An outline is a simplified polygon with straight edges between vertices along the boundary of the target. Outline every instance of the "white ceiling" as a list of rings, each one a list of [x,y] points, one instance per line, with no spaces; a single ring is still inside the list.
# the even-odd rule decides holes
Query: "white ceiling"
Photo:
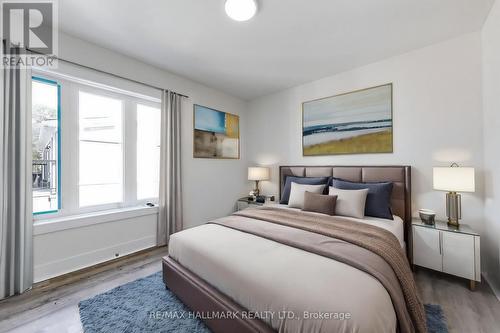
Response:
[[[61,0],[59,4],[61,29],[69,34],[130,56],[247,100],[363,65],[466,33],[479,30],[494,0],[259,0],[259,10],[254,18],[246,22],[234,22],[224,14],[224,0]]]

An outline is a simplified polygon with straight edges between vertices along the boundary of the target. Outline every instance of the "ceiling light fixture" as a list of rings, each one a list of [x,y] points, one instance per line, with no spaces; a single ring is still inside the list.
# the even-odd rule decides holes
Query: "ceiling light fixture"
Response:
[[[238,21],[246,21],[252,18],[256,13],[257,9],[257,5],[256,0],[226,0],[225,5],[225,10],[227,15],[232,19]]]

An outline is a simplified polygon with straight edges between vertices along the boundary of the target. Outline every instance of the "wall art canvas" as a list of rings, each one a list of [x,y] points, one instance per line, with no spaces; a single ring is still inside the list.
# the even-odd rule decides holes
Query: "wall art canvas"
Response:
[[[239,116],[198,105],[194,105],[194,138],[193,157],[198,158],[231,159],[239,159]]]
[[[392,84],[384,85],[306,102],[303,103],[303,156],[374,153],[393,153],[392,88]]]

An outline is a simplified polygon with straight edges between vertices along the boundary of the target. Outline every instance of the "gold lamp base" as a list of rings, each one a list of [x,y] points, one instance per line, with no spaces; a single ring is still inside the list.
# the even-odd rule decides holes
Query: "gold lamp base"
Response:
[[[448,223],[447,224],[454,227],[459,228],[459,221],[461,218],[461,195],[456,193],[457,192],[450,192],[446,194],[446,210],[448,219]]]
[[[460,225],[458,220],[453,220],[449,218],[448,217],[447,225],[449,226],[456,227],[458,229]]]
[[[254,191],[253,189],[254,195],[255,197],[259,196],[260,193],[259,188],[259,181],[257,180],[254,182],[256,183],[255,187]]]

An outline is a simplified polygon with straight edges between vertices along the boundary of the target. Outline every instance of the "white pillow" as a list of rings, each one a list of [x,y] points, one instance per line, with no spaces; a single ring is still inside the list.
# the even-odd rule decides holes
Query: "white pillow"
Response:
[[[305,192],[307,192],[322,194],[325,186],[324,184],[318,185],[314,185],[300,184],[292,182],[291,187],[290,195],[288,205],[290,207],[303,209]]]
[[[337,195],[335,214],[336,215],[346,216],[358,218],[364,218],[365,214],[365,208],[367,195],[369,190],[367,189],[352,190],[348,190],[338,189],[333,187],[329,187],[329,195]]]

